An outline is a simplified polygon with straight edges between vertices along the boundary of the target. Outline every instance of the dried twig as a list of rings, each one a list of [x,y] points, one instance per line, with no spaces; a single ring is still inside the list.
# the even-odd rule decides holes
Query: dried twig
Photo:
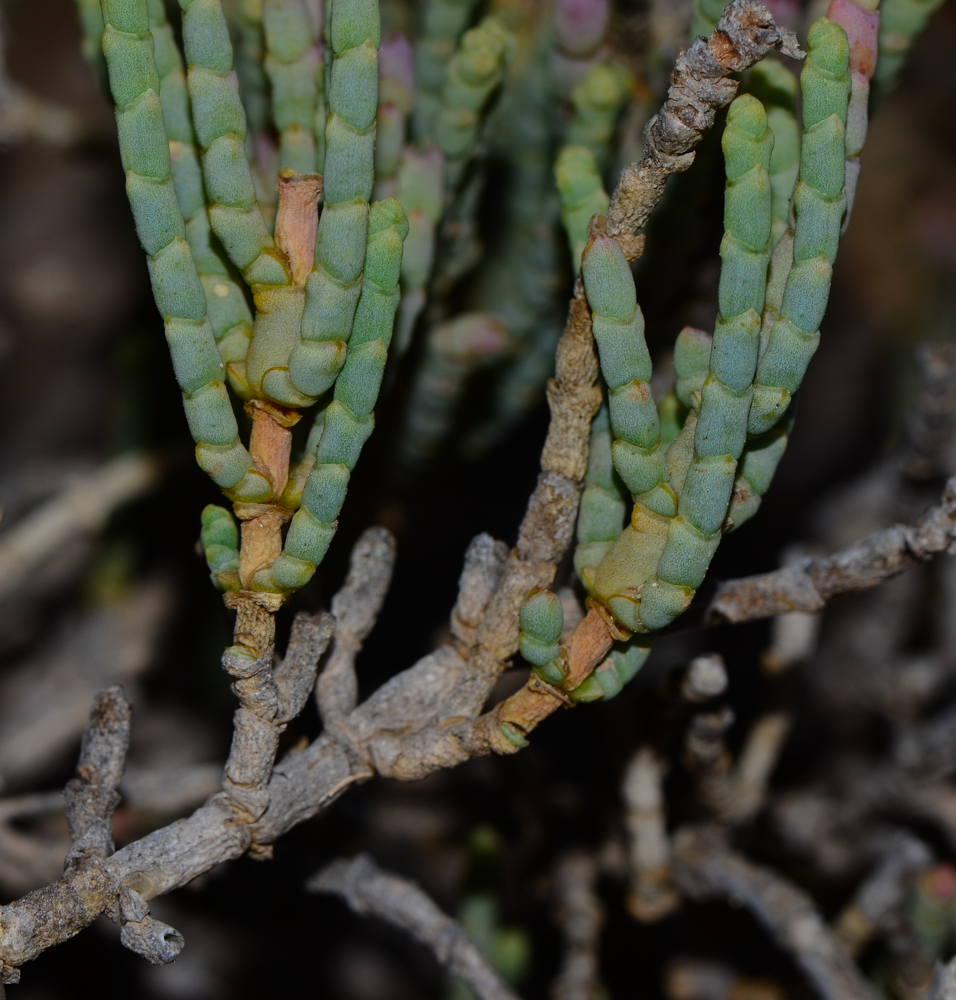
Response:
[[[665,970],[664,991],[669,1000],[751,1000],[784,1000],[783,990],[773,981],[745,978],[725,964],[696,958],[680,957],[670,962]]]
[[[600,942],[600,931],[603,920],[603,909],[596,893],[597,868],[592,857],[584,852],[576,852],[563,858],[559,864],[555,877],[555,887],[558,909],[558,919],[564,932],[564,948],[561,970],[552,987],[552,1000],[597,1000],[602,994],[599,976]]]
[[[40,775],[44,769],[69,749],[83,732],[93,697],[104,686],[115,683],[128,684],[146,669],[153,655],[157,638],[171,608],[171,595],[165,581],[151,581],[138,586],[122,599],[87,611],[65,623],[50,645],[0,678],[0,783],[8,785],[20,784]]]
[[[64,865],[64,871],[74,870],[89,858],[105,858],[113,853],[112,816],[120,800],[118,788],[125,764],[129,743],[131,707],[120,687],[116,686],[101,691],[93,701],[89,723],[84,733],[75,777],[66,785],[65,796],[66,814],[73,843]]]
[[[696,147],[713,124],[716,111],[730,103],[736,95],[738,82],[729,76],[748,69],[774,49],[780,48],[786,55],[802,57],[794,34],[776,26],[768,9],[752,0],[735,0],[725,10],[709,39],[699,38],[676,59],[667,100],[659,114],[650,119],[644,131],[644,155],[640,162],[631,165],[623,171],[608,210],[606,232],[618,240],[631,260],[641,255],[644,242],[636,238],[662,196],[668,176],[687,170],[694,161]]]
[[[771,869],[755,864],[729,848],[718,830],[706,827],[686,827],[675,834],[673,860],[675,880],[684,893],[695,899],[721,897],[746,906],[778,944],[790,952],[807,977],[825,1000],[873,1000],[873,993],[859,971],[836,941],[808,896]]]
[[[723,583],[705,611],[704,620],[707,625],[744,622],[796,611],[816,612],[822,609],[829,599],[841,593],[868,589],[949,549],[956,538],[956,476],[947,482],[940,504],[932,508],[912,526],[897,525],[866,537],[843,551],[827,557],[811,557],[773,572]]]
[[[764,804],[768,779],[777,761],[780,750],[790,728],[788,716],[778,713],[763,716],[753,724],[735,766],[731,767],[731,760],[723,741],[723,733],[732,721],[732,714],[727,710],[722,714],[697,716],[692,724],[687,743],[688,755],[697,774],[701,798],[720,820],[735,826],[753,818]]]
[[[454,920],[444,914],[428,896],[411,881],[381,870],[369,855],[360,855],[352,860],[337,860],[311,878],[305,886],[311,891],[338,894],[359,914],[378,917],[408,933],[432,952],[437,960],[448,972],[464,981],[480,1000],[517,1000],[517,996],[493,968],[474,943]]]
[[[91,534],[101,529],[113,511],[123,504],[145,493],[157,480],[162,465],[154,456],[134,452],[122,455],[77,480],[58,495],[49,500],[0,537],[0,598],[16,590],[31,571],[56,554],[61,547],[78,534]]]
[[[355,660],[376,621],[385,599],[391,579],[395,558],[395,540],[385,528],[370,528],[361,535],[352,551],[349,572],[342,587],[332,599],[331,610],[336,623],[331,652],[316,684],[316,696],[320,713],[326,729],[340,732],[346,718],[356,706],[358,695],[358,683],[355,671]]]
[[[834,921],[833,930],[835,938],[848,955],[855,958],[864,948],[885,918],[902,907],[917,875],[931,866],[933,862],[932,852],[924,843],[905,831],[897,830],[885,839],[881,846],[879,863],[860,885],[851,901],[847,904]]]
[[[631,875],[631,885],[627,900],[628,909],[636,919],[645,922],[656,921],[670,914],[679,904],[679,898],[672,885],[670,861],[670,842],[666,827],[665,804],[662,787],[665,766],[650,747],[642,747],[627,767],[622,787],[626,810],[624,819],[629,839],[629,864]]]

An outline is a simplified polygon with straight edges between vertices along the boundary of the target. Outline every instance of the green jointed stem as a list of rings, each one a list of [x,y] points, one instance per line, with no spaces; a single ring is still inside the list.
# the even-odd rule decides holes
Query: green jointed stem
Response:
[[[317,75],[320,65],[319,53],[313,42],[311,20],[303,0],[264,0],[262,18],[266,47],[265,70],[271,85],[272,119],[279,134],[278,169],[288,168],[304,174],[316,172],[315,122],[317,91]]]
[[[214,586],[223,591],[238,591],[241,587],[238,574],[239,564],[239,532],[231,512],[224,508],[211,504],[206,506],[202,512],[201,521],[202,526],[200,540]]]
[[[230,271],[218,247],[213,245],[204,188],[193,128],[182,57],[167,18],[162,0],[149,0],[148,5],[155,59],[160,77],[160,96],[169,143],[172,175],[180,209],[185,220],[186,235],[206,298],[207,312],[223,361],[227,364],[245,359],[252,333],[252,318],[244,293],[230,275]]]
[[[253,585],[261,589],[297,590],[311,578],[323,558],[334,535],[352,470],[374,425],[373,412],[381,385],[399,297],[399,280],[403,241],[409,230],[403,210],[394,197],[373,204],[369,213],[364,279],[355,315],[346,363],[335,384],[334,400],[326,407],[315,461],[302,494],[300,507],[292,519],[282,553]]]
[[[445,156],[447,185],[449,190],[457,186],[478,142],[482,122],[490,99],[503,80],[506,64],[514,44],[513,37],[497,18],[488,16],[475,28],[465,32],[458,49],[448,64],[441,93],[441,103],[434,125],[434,141]]]
[[[715,27],[726,5],[724,0],[692,0],[692,13],[691,40],[700,35],[709,36]]]
[[[253,140],[267,128],[269,121],[268,81],[264,69],[263,0],[237,0],[236,18],[238,45],[235,54],[235,65],[240,87],[240,95],[245,109],[248,127]]]
[[[626,520],[629,497],[614,469],[612,458],[612,434],[607,406],[603,405],[592,422],[585,485],[581,498],[576,531],[577,544],[574,556],[575,571],[582,578],[584,569],[597,566],[623,531]]]
[[[748,90],[762,102],[766,110],[768,125],[775,139],[769,169],[772,197],[772,241],[774,246],[789,226],[789,207],[799,169],[800,131],[796,118],[795,107],[798,82],[794,74],[776,60],[765,59],[752,68],[748,81]]]
[[[444,202],[445,161],[440,151],[434,148],[421,153],[409,145],[405,150],[398,171],[396,195],[406,212],[409,224],[402,264],[402,295],[396,332],[396,349],[398,356],[404,355],[410,345],[416,324],[426,301],[426,287],[434,265],[437,226],[441,218]]]
[[[773,140],[762,103],[748,94],[733,101],[722,140],[727,176],[718,317],[712,344],[693,330],[683,331],[675,350],[675,365],[679,375],[678,394],[694,408],[699,398],[699,413],[694,425],[693,452],[676,511],[656,508],[655,513],[669,515],[656,572],[647,577],[622,571],[623,544],[618,543],[595,574],[595,592],[626,628],[643,633],[664,627],[686,609],[705,574],[719,541],[733,486],[737,461],[743,451],[757,357],[771,239],[771,189],[769,169]],[[667,457],[672,461],[689,442],[679,434]],[[706,355],[708,374],[701,385],[694,380]],[[650,533],[659,544],[661,523],[656,521]],[[634,566],[646,572],[646,560],[634,558]]]
[[[568,124],[565,140],[568,145],[584,146],[590,150],[601,168],[605,167],[610,157],[615,128],[620,113],[628,99],[631,88],[631,79],[627,70],[620,66],[604,63],[598,63],[590,68],[571,93],[572,117]]]
[[[636,635],[626,642],[615,643],[615,648],[585,681],[568,693],[571,700],[578,703],[584,703],[609,700],[617,695],[636,675],[647,659],[651,651],[652,636],[644,635]]]
[[[606,214],[610,199],[604,188],[597,162],[592,150],[580,145],[570,145],[562,148],[555,163],[555,178],[561,202],[561,216],[571,250],[572,265],[575,272],[579,268],[582,255],[588,241],[588,225],[594,214]]]
[[[635,501],[630,522],[596,567],[580,565],[581,578],[587,590],[616,614],[610,603],[629,593],[652,575],[669,523],[677,511],[677,495],[671,483],[661,439],[659,415],[649,387],[652,367],[644,337],[643,318],[637,304],[633,277],[623,252],[615,240],[598,234],[583,257],[582,274],[592,316],[593,331],[599,350],[602,374],[609,388],[609,412],[613,436],[612,455],[614,467]]]
[[[417,88],[412,118],[412,133],[417,142],[422,145],[431,137],[441,104],[441,93],[448,63],[455,51],[458,41],[470,22],[477,0],[426,0],[422,12],[421,28],[415,44],[415,69]]]
[[[519,649],[525,660],[532,664],[535,674],[547,683],[557,686],[563,682],[567,673],[567,665],[560,656],[560,638],[564,622],[561,601],[555,594],[547,590],[535,590],[522,603],[519,615]]]
[[[245,149],[247,127],[245,114],[239,95],[238,80],[232,68],[233,54],[221,0],[178,0],[182,11],[182,31],[188,69],[187,80],[196,135],[199,144],[211,226],[230,259],[250,285],[286,285],[289,278],[258,207],[254,185]]]
[[[104,26],[100,0],[76,0],[76,5],[81,31],[81,51],[84,58],[96,71],[102,82],[106,84],[106,66],[103,55],[102,42]]]
[[[793,240],[793,263],[787,276],[777,318],[760,353],[748,429],[753,436],[766,432],[781,419],[800,383],[819,342],[819,326],[826,307],[845,207],[845,137],[847,110],[850,92],[849,47],[844,29],[826,19],[818,19],[808,33],[808,56],[801,75],[804,125],[798,182],[793,196],[796,221]]]
[[[883,0],[880,9],[881,18],[878,39],[878,59],[872,82],[872,98],[876,102],[891,88],[904,64],[914,43],[925,28],[931,16],[941,7],[944,0]]]
[[[260,503],[270,499],[271,489],[266,479],[251,470],[251,457],[239,440],[237,426],[223,377],[223,365],[206,311],[206,297],[190,251],[172,177],[169,146],[159,94],[160,80],[154,57],[146,0],[103,0],[104,30],[103,44],[116,111],[121,158],[126,175],[126,185],[140,241],[146,251],[154,297],[163,319],[176,377],[183,394],[187,420],[195,442],[198,463],[231,498]]]
[[[377,0],[331,0],[330,39],[332,58],[328,98],[329,114],[325,134],[324,208],[318,226],[314,268],[307,279],[305,305],[301,321],[301,335],[288,356],[287,372],[277,365],[263,377],[263,389],[278,402],[298,400],[314,401],[334,383],[343,365],[362,286],[370,200],[374,181],[375,117],[378,99],[378,48],[380,41],[380,20]]]

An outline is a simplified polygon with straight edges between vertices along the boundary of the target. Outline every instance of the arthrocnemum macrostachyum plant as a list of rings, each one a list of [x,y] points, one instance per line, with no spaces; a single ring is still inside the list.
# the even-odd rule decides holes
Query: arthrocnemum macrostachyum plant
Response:
[[[866,93],[878,46],[873,3],[836,0],[810,31],[802,81],[802,136],[793,117],[796,82],[780,63],[760,64],[737,101],[735,79],[777,48],[799,52],[758,3],[734,0],[708,40],[700,37],[678,61],[668,102],[646,131],[644,158],[625,170],[612,199],[604,191],[601,167],[623,77],[600,63],[569,84],[571,124],[552,164],[548,134],[521,150],[524,182],[557,167],[556,183],[534,204],[563,219],[579,274],[549,396],[553,414],[540,477],[514,553],[480,537],[469,552],[465,576],[498,567],[473,620],[456,607],[456,646],[442,663],[457,682],[433,711],[426,697],[405,704],[431,712],[409,724],[373,706],[349,729],[355,690],[338,705],[320,693],[337,679],[331,663],[319,684],[324,739],[284,763],[280,782],[269,786],[280,728],[301,704],[272,678],[273,615],[286,595],[306,583],[329,547],[353,467],[371,430],[402,281],[414,298],[410,330],[427,286],[444,311],[448,276],[474,249],[474,165],[508,63],[511,37],[494,18],[465,33],[469,5],[434,3],[417,50],[422,89],[416,104],[398,87],[408,76],[409,48],[395,43],[392,96],[380,106],[378,88],[379,14],[374,1],[332,0],[327,24],[305,0],[270,0],[243,7],[235,19],[244,88],[234,70],[228,17],[219,0],[181,0],[184,59],[159,0],[103,0],[99,25],[84,0],[86,32],[102,35],[129,194],[201,464],[232,502],[243,532],[224,506],[205,509],[202,540],[214,581],[238,611],[234,642],[222,659],[242,703],[224,782],[227,804],[214,799],[173,834],[159,830],[148,845],[118,852],[103,886],[79,861],[56,890],[4,912],[3,960],[17,965],[116,903],[131,947],[166,961],[147,941],[147,899],[250,847],[260,853],[284,830],[373,772],[408,780],[483,752],[514,752],[538,723],[560,705],[612,697],[644,663],[653,635],[686,609],[724,533],[754,515],[786,445],[794,398],[814,349],[865,131]],[[727,178],[719,311],[713,334],[687,328],[675,343],[676,385],[656,403],[650,391],[652,369],[630,265],[642,252],[641,230],[671,175],[687,169],[718,108],[731,104],[722,141]],[[590,599],[589,613],[562,643],[563,611],[549,587],[569,541],[584,480],[575,565]],[[518,648],[536,669],[526,688],[482,715],[493,682]],[[318,414],[303,457],[292,464],[290,427],[312,406]],[[381,200],[374,203],[376,113],[390,119],[389,156],[379,159]],[[253,425],[248,446],[241,443],[229,393],[244,402]],[[341,634],[359,643],[364,627],[333,601]],[[539,106],[540,64],[533,61],[522,111]],[[428,73],[438,52],[455,53],[439,87]],[[533,218],[515,217],[516,248],[533,242]],[[293,778],[314,766],[323,779],[302,796]],[[84,905],[56,925],[58,893]],[[403,115],[410,118],[419,146],[400,150]],[[402,267],[404,237],[418,241],[414,272]],[[443,238],[454,253],[432,273],[434,246]],[[544,281],[548,260],[527,255],[528,268]],[[440,191],[414,191],[425,173]],[[595,340],[605,387],[596,388]],[[227,842],[238,814],[246,830]],[[177,840],[168,858],[146,858]],[[525,260],[511,248],[514,277]],[[261,111],[268,102],[274,135]]]
[[[226,17],[220,0],[182,2],[186,76],[161,4],[113,0],[103,3],[104,43],[130,197],[201,465],[224,490],[242,524],[241,543],[230,511],[213,505],[204,510],[202,539],[214,581],[239,611],[234,651],[258,659],[272,646],[272,616],[286,594],[307,583],[331,542],[352,470],[371,429],[396,311],[406,216],[394,196],[368,206],[373,187],[380,23],[375,3],[332,2],[328,20],[328,76],[318,53],[319,26],[302,0],[265,0],[260,21],[278,143],[278,202],[273,239],[257,202]],[[724,532],[753,516],[786,445],[792,400],[814,351],[865,129],[866,90],[875,65],[878,23],[868,4],[834,0],[831,16],[812,25],[802,77],[803,134],[795,157],[792,77],[777,63],[755,71],[754,89],[765,96],[784,139],[777,153],[764,102],[749,93],[732,103],[723,137],[727,179],[719,309],[714,335],[686,329],[674,348],[678,383],[657,405],[650,391],[652,368],[629,264],[641,251],[633,235],[646,209],[628,196],[640,167],[625,172],[606,222],[592,212],[576,295],[593,327],[607,391],[607,413],[595,424],[590,476],[582,507],[576,568],[591,600],[586,663],[575,662],[575,639],[541,663],[526,697],[583,700],[613,696],[646,659],[651,636],[687,609]],[[447,190],[459,188],[479,136],[480,117],[499,81],[509,41],[497,22],[488,19],[464,37],[439,96],[423,91],[411,121],[442,151]],[[558,158],[558,180],[571,247],[580,250],[587,211],[606,205],[594,145],[564,147]],[[689,154],[695,134],[666,111],[646,135],[645,158],[671,156],[661,175],[687,166],[672,157]],[[502,705],[495,743],[521,745],[530,726],[518,702]],[[552,651],[558,634],[529,611],[523,633],[530,658]],[[302,459],[290,470],[291,425],[318,402],[315,426]],[[714,42],[686,53],[677,75],[721,68]],[[249,448],[239,440],[226,382],[253,418]],[[253,292],[254,320],[232,275],[237,270]],[[401,164],[390,163],[386,186],[401,190]],[[328,118],[317,117],[320,90],[327,94]],[[603,662],[614,640],[630,644]],[[461,204],[472,204],[475,196],[459,189]],[[734,91],[726,80],[716,104]],[[325,174],[301,172],[321,164]]]

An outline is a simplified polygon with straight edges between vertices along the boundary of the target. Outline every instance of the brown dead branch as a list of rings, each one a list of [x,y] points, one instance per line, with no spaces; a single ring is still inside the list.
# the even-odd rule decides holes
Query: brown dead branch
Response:
[[[608,210],[606,232],[620,242],[630,260],[639,257],[644,247],[635,239],[663,195],[668,176],[688,169],[694,161],[696,147],[713,124],[716,111],[730,103],[737,94],[738,82],[729,76],[748,69],[776,48],[793,57],[802,56],[793,34],[776,26],[768,9],[752,0],[736,0],[725,9],[710,39],[699,38],[676,59],[667,100],[659,113],[650,119],[644,129],[644,157],[623,171]]]
[[[558,909],[558,920],[564,933],[564,948],[561,970],[552,987],[552,1000],[597,1000],[603,993],[599,976],[600,954],[600,932],[604,917],[604,911],[596,892],[597,868],[593,858],[585,852],[579,851],[564,857],[559,864],[555,877],[555,887]]]
[[[626,810],[624,819],[629,839],[629,862],[631,884],[627,899],[628,909],[635,918],[643,922],[654,922],[672,913],[679,906],[679,898],[673,887],[671,876],[671,846],[666,826],[665,803],[662,786],[665,765],[649,747],[642,747],[628,765],[622,787],[622,792]]]
[[[112,817],[121,797],[117,791],[124,768],[129,744],[131,707],[121,688],[116,685],[99,693],[93,701],[89,722],[83,736],[76,776],[66,785],[65,796],[66,814],[73,843],[64,865],[64,871],[74,870],[89,858],[104,858],[113,853]]]
[[[869,589],[950,549],[956,539],[956,476],[947,482],[940,504],[932,508],[912,526],[897,525],[868,536],[846,549],[827,557],[811,557],[773,572],[722,583],[706,609],[703,620],[706,625],[733,624],[765,618],[793,611],[815,612],[821,610],[832,597],[842,593]]]
[[[764,927],[779,946],[789,951],[819,994],[826,1000],[873,1000],[873,992],[857,968],[838,944],[808,896],[776,872],[753,863],[730,848],[717,828],[689,827],[679,830],[674,839],[674,874],[678,885],[686,895],[695,899],[722,898],[745,906]]]
[[[78,479],[59,494],[43,504],[0,537],[0,598],[13,593],[33,569],[52,557],[74,536],[93,533],[101,529],[112,512],[121,505],[143,494],[157,481],[160,471],[160,462],[153,456],[132,452],[120,456]]]
[[[356,913],[378,917],[407,933],[431,951],[441,965],[468,985],[479,1000],[518,1000],[517,996],[490,964],[474,943],[457,923],[441,911],[428,895],[411,881],[380,869],[369,855],[360,855],[350,861],[341,858],[320,871],[307,882],[306,887],[311,891],[339,895]]]

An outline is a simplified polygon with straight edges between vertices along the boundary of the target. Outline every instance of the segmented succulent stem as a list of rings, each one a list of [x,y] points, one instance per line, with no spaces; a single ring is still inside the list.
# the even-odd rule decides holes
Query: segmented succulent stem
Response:
[[[221,591],[236,591],[240,589],[239,572],[239,531],[231,512],[222,507],[210,504],[206,506],[202,512],[200,541],[213,584]]]
[[[612,457],[613,437],[606,403],[592,421],[585,486],[580,503],[576,532],[576,546],[574,556],[575,571],[581,578],[585,568],[597,567],[624,529],[630,498],[614,469]]]
[[[372,204],[368,219],[364,279],[355,314],[347,360],[335,384],[334,398],[325,409],[315,460],[301,496],[301,506],[292,519],[282,552],[269,570],[265,570],[252,582],[257,589],[296,590],[310,580],[333,538],[351,473],[374,426],[374,410],[382,380],[399,298],[399,280],[403,241],[409,229],[403,210],[395,197]],[[337,39],[333,12],[333,47]]]
[[[400,32],[396,32],[380,46],[379,101],[377,115],[377,135],[375,151],[375,197],[382,198],[397,194],[398,174],[405,148],[408,116],[412,110],[415,94],[414,55],[410,43]]]
[[[631,82],[630,74],[621,66],[599,62],[590,68],[571,92],[572,115],[568,125],[565,140],[569,145],[584,146],[590,150],[602,170],[607,164],[611,155],[612,143],[618,118],[630,94]]]
[[[768,125],[774,138],[769,170],[772,195],[772,241],[775,246],[788,227],[790,203],[798,175],[800,148],[800,130],[795,109],[798,84],[796,76],[777,60],[764,59],[752,69],[748,81],[748,90],[762,102],[766,110]]]
[[[177,381],[182,391],[187,419],[196,447],[197,462],[231,498],[259,502],[270,499],[271,488],[266,478],[251,469],[251,456],[239,440],[237,426],[223,377],[223,365],[206,311],[206,296],[191,255],[171,173],[170,151],[159,93],[160,80],[154,57],[146,0],[108,0],[103,9],[105,27],[103,44],[116,111],[121,157],[127,180],[126,185],[140,241],[146,251],[154,297],[164,323]]]
[[[103,55],[102,44],[104,25],[100,0],[76,0],[76,5],[81,32],[81,51],[84,58],[93,68],[103,83],[107,82],[106,66]]]
[[[413,136],[419,144],[424,144],[433,133],[435,120],[439,111],[446,69],[461,36],[470,23],[477,0],[426,0],[422,10],[419,36],[415,43],[415,69],[417,88],[412,119]]]
[[[318,71],[321,64],[318,50],[313,41],[311,20],[303,0],[263,0],[262,19],[266,49],[264,68],[270,82],[272,119],[279,134],[278,167],[292,169],[304,175],[316,171],[315,125]]]
[[[434,141],[446,158],[446,180],[448,189],[454,189],[461,180],[466,166],[476,147],[489,101],[502,82],[508,58],[514,43],[511,35],[497,18],[488,16],[476,27],[464,33],[457,51],[448,63],[441,92],[440,106],[434,124]]]
[[[583,253],[588,241],[588,224],[595,214],[606,214],[609,202],[595,156],[591,150],[582,145],[570,145],[562,148],[555,163],[555,179],[561,201],[561,216],[570,246],[572,265],[575,271],[579,268]]]
[[[819,342],[819,328],[828,300],[833,263],[836,256],[846,204],[845,183],[846,120],[850,91],[849,50],[845,29],[823,18],[813,24],[808,35],[808,56],[801,75],[803,98],[803,127],[799,179],[793,196],[796,221],[793,240],[793,262],[786,279],[778,316],[761,351],[756,374],[748,431],[757,436],[772,428],[784,414]]]
[[[243,291],[233,279],[220,247],[211,232],[201,168],[196,147],[183,61],[163,4],[158,0],[149,0],[149,13],[155,60],[160,77],[160,96],[169,144],[172,175],[180,209],[185,221],[186,235],[206,298],[206,309],[223,361],[227,364],[244,360],[252,334],[252,317]]]
[[[930,17],[942,6],[943,0],[883,0],[880,10],[881,16],[878,39],[878,59],[873,77],[874,99],[879,100],[894,84],[916,40],[925,29]]]
[[[245,114],[239,95],[238,80],[233,69],[233,53],[221,0],[179,0],[182,11],[182,28],[193,122],[199,147],[212,229],[221,242],[229,258],[250,285],[286,285],[289,277],[258,207],[255,189],[245,150],[247,127]]]
[[[430,329],[425,346],[425,356],[416,374],[409,397],[408,412],[401,445],[401,457],[404,464],[412,468],[420,466],[436,452],[451,427],[467,378],[482,364],[500,357],[506,343],[506,332],[502,323],[493,315],[475,312],[463,314]]]
[[[374,179],[375,116],[378,102],[378,50],[381,29],[377,0],[332,0],[329,39],[332,55],[328,95],[329,114],[325,132],[324,208],[319,223],[315,251],[315,265],[306,282],[300,336],[288,355],[288,371],[277,368],[263,372],[263,387],[275,400],[301,406],[314,401],[332,386],[346,362],[347,347],[362,287],[369,205]]]

